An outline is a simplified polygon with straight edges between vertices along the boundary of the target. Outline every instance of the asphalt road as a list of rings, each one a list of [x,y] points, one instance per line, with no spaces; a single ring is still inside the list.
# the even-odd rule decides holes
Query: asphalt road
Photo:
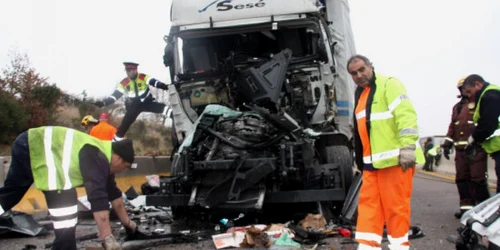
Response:
[[[446,241],[446,237],[451,234],[455,234],[457,229],[460,225],[459,221],[454,218],[453,214],[458,208],[458,196],[455,184],[451,183],[450,179],[437,177],[437,174],[431,175],[423,173],[416,173],[414,180],[413,194],[412,199],[412,213],[411,224],[421,227],[426,237],[411,240],[411,249],[437,249],[441,250],[448,249],[455,249],[454,245]],[[37,249],[43,249],[43,245],[52,241],[53,235],[36,238],[0,238],[0,249],[22,249],[27,244],[37,245]],[[196,244],[186,244],[170,245],[153,248],[154,250],[167,249],[215,249],[211,240],[206,240]],[[326,240],[327,244],[317,249],[342,249],[347,250],[356,248],[355,244],[341,244],[341,238],[331,238]],[[79,226],[77,229],[77,235],[82,235],[97,230],[93,227],[85,226]],[[385,245],[383,249],[387,249]]]

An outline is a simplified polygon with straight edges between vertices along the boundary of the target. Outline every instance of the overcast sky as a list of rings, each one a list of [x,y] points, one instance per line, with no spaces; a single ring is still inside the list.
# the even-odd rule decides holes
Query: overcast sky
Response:
[[[490,82],[500,84],[500,1],[494,0],[469,1],[465,0],[424,0],[412,1],[390,0],[350,0],[352,22],[357,52],[368,56],[373,62],[378,73],[397,77],[405,84],[418,113],[421,136],[446,133],[450,118],[452,107],[457,100],[456,81],[465,74],[478,73]],[[8,52],[13,49],[28,55],[33,65],[38,71],[67,92],[75,94],[86,90],[89,95],[98,97],[111,93],[118,81],[125,77],[122,61],[135,61],[140,63],[140,70],[164,81],[168,80],[168,73],[162,62],[164,45],[163,37],[169,30],[170,1],[93,0],[81,1],[46,0],[3,0],[0,18],[0,64],[2,68],[9,63]]]

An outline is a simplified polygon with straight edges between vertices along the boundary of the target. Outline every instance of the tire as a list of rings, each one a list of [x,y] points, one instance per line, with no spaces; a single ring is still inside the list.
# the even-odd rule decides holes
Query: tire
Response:
[[[343,185],[346,195],[353,181],[354,174],[353,163],[353,155],[351,151],[347,146],[339,145],[334,145],[325,147],[324,154],[324,161],[327,163],[335,163],[340,165],[339,168],[341,176],[344,182]]]

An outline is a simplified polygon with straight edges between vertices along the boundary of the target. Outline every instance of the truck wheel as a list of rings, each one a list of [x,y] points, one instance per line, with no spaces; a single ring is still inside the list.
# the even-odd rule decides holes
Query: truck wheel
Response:
[[[338,163],[340,166],[340,173],[344,181],[343,185],[346,195],[352,183],[354,173],[353,168],[353,157],[352,153],[347,146],[339,145],[334,145],[332,146],[327,146],[325,149],[324,160],[328,163]]]

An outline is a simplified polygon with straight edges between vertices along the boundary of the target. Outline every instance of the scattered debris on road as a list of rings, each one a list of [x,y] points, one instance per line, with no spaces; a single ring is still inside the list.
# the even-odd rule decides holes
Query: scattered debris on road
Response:
[[[0,218],[0,234],[11,233],[17,233],[26,235],[31,236],[39,236],[44,235],[48,232],[44,227],[34,220],[32,216],[24,213],[18,212],[14,212],[10,211],[3,214]]]

